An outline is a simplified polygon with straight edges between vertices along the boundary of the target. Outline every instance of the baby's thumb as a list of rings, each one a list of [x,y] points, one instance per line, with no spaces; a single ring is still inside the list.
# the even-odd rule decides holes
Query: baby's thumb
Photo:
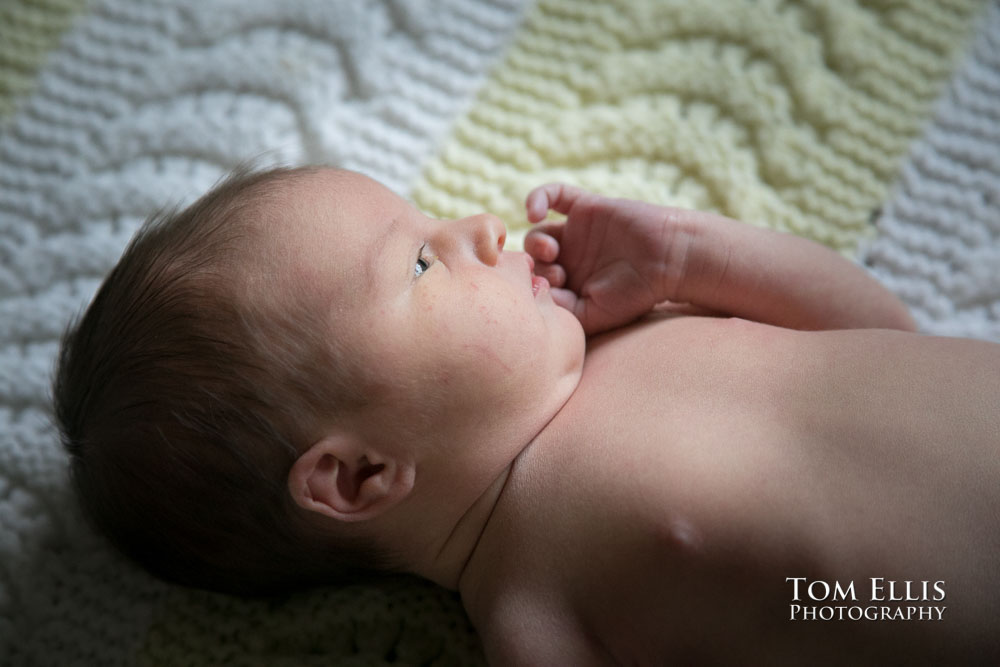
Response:
[[[570,311],[578,319],[587,335],[591,335],[606,329],[603,322],[595,320],[596,311],[589,299],[580,297],[570,289],[552,287],[551,292],[553,300],[557,305]]]
[[[578,298],[575,292],[566,288],[550,287],[550,293],[554,302],[559,306],[568,310],[578,316],[577,309]]]

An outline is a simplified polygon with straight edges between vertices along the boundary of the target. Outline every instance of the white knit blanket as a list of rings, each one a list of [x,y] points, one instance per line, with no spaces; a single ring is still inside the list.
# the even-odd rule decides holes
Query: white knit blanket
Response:
[[[915,142],[894,190],[878,218],[879,237],[862,251],[862,258],[875,274],[909,305],[922,330],[933,334],[988,339],[1000,342],[1000,3],[992,1],[964,63],[952,78],[923,137]]]
[[[248,157],[283,163],[325,162],[365,172],[406,196],[517,32],[532,0],[311,0],[285,3],[266,0],[97,0],[79,16],[39,74],[35,89],[0,126],[0,664],[310,664],[474,664],[481,661],[478,642],[454,595],[409,579],[253,602],[177,589],[154,580],[117,556],[85,526],[65,483],[66,461],[49,420],[48,387],[59,337],[70,316],[84,306],[139,224],[151,211],[173,202],[190,202],[233,166]],[[924,332],[1000,340],[1000,4],[994,1],[977,25],[978,34],[947,86],[925,130],[912,144],[893,189],[876,217],[878,236],[855,254],[910,305]]]

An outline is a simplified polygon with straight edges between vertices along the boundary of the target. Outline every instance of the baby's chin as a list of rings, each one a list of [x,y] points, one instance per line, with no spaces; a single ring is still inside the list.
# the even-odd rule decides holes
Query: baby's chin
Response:
[[[582,325],[577,318],[567,309],[557,306],[557,314],[561,321],[561,326],[557,342],[568,352],[568,370],[581,370],[586,349],[586,335]]]
[[[557,392],[565,395],[564,403],[574,391],[581,378],[586,350],[586,337],[583,327],[574,315],[570,311],[557,306],[561,326],[557,337],[554,346],[559,352],[563,366],[561,370],[562,375]]]

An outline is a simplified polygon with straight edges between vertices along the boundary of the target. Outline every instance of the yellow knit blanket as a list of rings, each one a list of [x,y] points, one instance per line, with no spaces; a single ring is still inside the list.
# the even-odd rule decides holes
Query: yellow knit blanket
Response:
[[[414,201],[434,215],[456,217],[485,210],[497,213],[514,229],[525,226],[522,199],[533,186],[551,180],[565,180],[605,194],[718,212],[746,221],[804,235],[843,251],[854,251],[896,175],[899,161],[923,123],[982,3],[977,0],[848,1],[786,0],[542,0],[531,12],[503,62],[413,188]]]

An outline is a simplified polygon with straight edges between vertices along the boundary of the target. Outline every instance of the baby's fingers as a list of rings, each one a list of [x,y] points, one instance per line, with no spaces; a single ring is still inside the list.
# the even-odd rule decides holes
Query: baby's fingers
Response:
[[[553,300],[556,305],[562,307],[576,315],[576,311],[578,299],[577,295],[572,291],[567,289],[556,287],[552,287],[550,291]]]
[[[566,281],[566,273],[564,268],[558,264],[539,262],[535,262],[534,274],[547,280],[552,287],[562,287]]]
[[[524,240],[524,250],[538,262],[553,262],[557,259],[560,250],[559,239],[562,229],[562,223],[545,223],[527,233]]]
[[[549,208],[563,214],[568,214],[574,203],[587,193],[583,190],[571,185],[556,183],[549,183],[533,189],[526,198],[526,210],[529,221],[538,222],[545,218]]]

